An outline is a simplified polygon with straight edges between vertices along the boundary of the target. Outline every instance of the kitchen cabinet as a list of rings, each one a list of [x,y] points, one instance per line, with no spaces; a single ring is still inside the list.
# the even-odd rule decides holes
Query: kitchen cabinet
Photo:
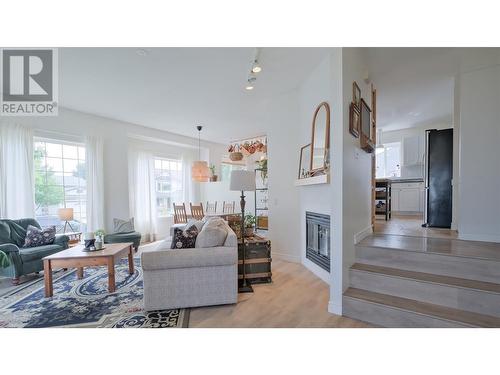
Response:
[[[424,135],[417,135],[403,138],[403,166],[409,166],[420,165],[424,163],[425,142]]]
[[[397,212],[410,214],[417,213],[422,213],[424,210],[424,182],[413,182],[409,183],[393,181],[392,188],[392,211],[397,213]]]
[[[420,193],[418,188],[406,188],[400,190],[399,199],[399,210],[405,212],[419,212],[420,208]]]
[[[400,184],[393,184],[392,191],[392,211],[396,212],[399,211],[400,211],[399,206],[399,202],[400,190],[397,186]]]

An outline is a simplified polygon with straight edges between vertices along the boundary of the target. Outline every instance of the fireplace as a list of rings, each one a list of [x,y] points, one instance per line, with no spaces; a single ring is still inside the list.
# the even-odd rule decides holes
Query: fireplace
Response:
[[[306,258],[330,273],[330,216],[322,214],[310,212],[306,212]]]

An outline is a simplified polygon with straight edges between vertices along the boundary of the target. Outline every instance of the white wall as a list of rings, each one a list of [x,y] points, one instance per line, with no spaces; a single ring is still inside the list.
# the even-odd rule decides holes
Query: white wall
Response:
[[[300,121],[299,126],[299,144],[296,152],[298,153],[301,147],[311,142],[313,115],[318,105],[323,102],[329,102],[331,112],[334,112],[336,108],[335,103],[331,103],[330,92],[330,57],[328,56],[312,71],[306,80],[300,85],[298,94],[299,96]],[[300,258],[302,263],[311,271],[328,283],[330,282],[330,274],[306,258],[306,226],[305,219],[306,211],[329,215],[332,223],[332,202],[330,194],[330,185],[325,184],[321,185],[315,185],[295,187],[298,192],[300,201],[299,207],[300,233]],[[296,178],[298,177],[298,160],[295,166]],[[330,127],[335,123],[332,117]]]
[[[460,78],[460,168],[459,195],[460,205],[458,225],[459,237],[463,239],[500,242],[500,65],[490,67],[463,73]]]
[[[267,128],[268,146],[269,230],[268,235],[272,243],[272,252],[274,257],[296,262],[300,261],[298,192],[294,185],[298,164],[298,104],[296,90],[275,98],[270,102],[263,119]]]
[[[198,143],[197,139],[148,128],[138,125],[62,108],[60,108],[58,117],[4,117],[0,119],[0,124],[7,121],[22,124],[33,128],[36,135],[44,136],[56,139],[63,139],[77,141],[83,141],[86,135],[101,136],[104,141],[104,172],[105,178],[104,185],[105,195],[104,212],[107,231],[112,231],[113,217],[124,218],[129,218],[128,160],[128,145],[130,137],[138,138],[151,143],[151,147],[166,142],[170,145],[197,147]],[[208,159],[210,154],[215,155],[225,146],[215,143],[202,141],[201,145],[205,150],[205,158]],[[193,128],[193,135],[197,130]]]
[[[352,100],[352,82],[356,81],[366,102],[371,103],[371,88],[362,80],[366,71],[365,60],[362,49],[358,48],[343,48],[341,52],[332,63],[332,84],[338,79],[341,85],[340,90],[332,85],[332,103],[342,103],[334,108],[341,114],[339,120],[334,124],[333,139],[334,148],[333,153],[334,160],[332,177],[334,223],[334,236],[341,230],[341,237],[333,239],[334,249],[334,256],[332,260],[332,279],[330,293],[329,311],[338,314],[342,313],[342,294],[349,284],[349,268],[355,261],[355,238],[359,238],[371,232],[371,156],[360,149],[358,138],[354,138],[349,132],[349,105]],[[337,78],[339,70],[340,65],[341,78]]]

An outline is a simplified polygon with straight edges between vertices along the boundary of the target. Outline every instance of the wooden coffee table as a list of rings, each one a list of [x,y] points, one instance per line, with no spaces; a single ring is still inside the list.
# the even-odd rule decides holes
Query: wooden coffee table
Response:
[[[83,279],[83,267],[100,266],[108,266],[108,289],[110,293],[115,292],[115,260],[120,260],[128,255],[129,271],[130,275],[134,273],[133,251],[133,243],[120,243],[106,244],[103,250],[88,252],[83,251],[84,246],[80,245],[70,248],[43,258],[44,266],[45,297],[53,297],[52,268],[77,268],[77,279]]]

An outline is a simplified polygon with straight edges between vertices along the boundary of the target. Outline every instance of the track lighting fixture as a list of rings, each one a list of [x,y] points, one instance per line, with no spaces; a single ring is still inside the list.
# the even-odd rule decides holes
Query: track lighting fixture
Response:
[[[246,90],[253,90],[254,88],[254,84],[256,80],[256,78],[251,76],[249,76],[247,80],[247,83],[245,87]]]
[[[253,64],[252,67],[251,72],[254,73],[258,73],[262,71],[262,68],[259,63],[257,59],[255,59]]]

